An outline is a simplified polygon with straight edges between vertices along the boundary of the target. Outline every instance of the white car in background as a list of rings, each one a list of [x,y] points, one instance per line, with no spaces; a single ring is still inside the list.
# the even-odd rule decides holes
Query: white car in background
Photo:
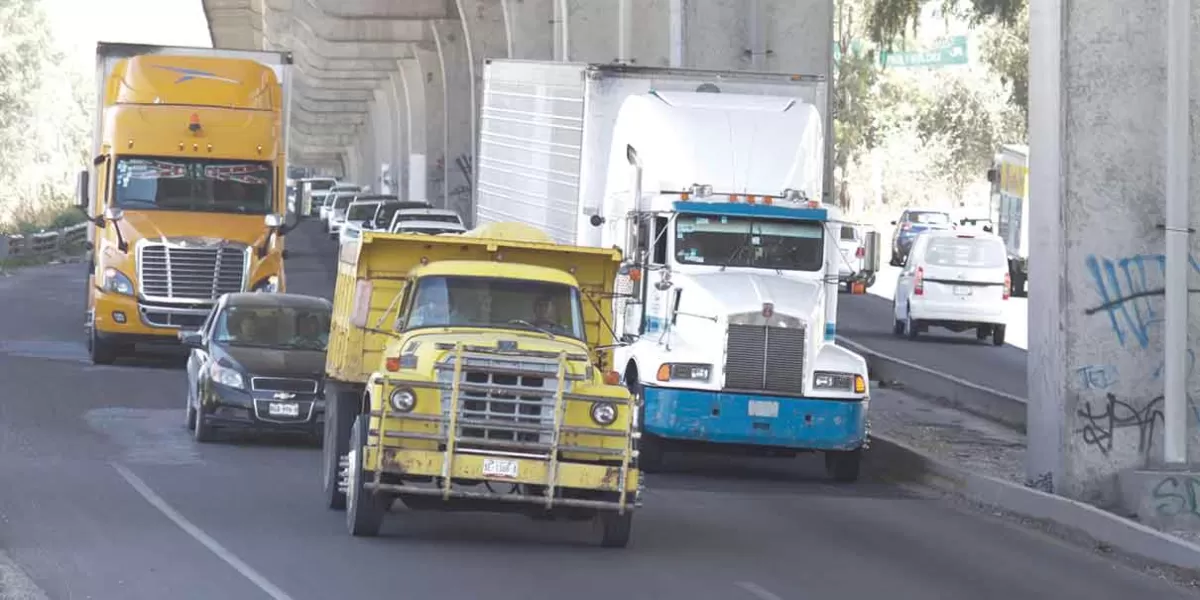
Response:
[[[848,224],[841,224],[838,242],[840,253],[840,261],[838,265],[839,285],[848,286],[866,267],[866,248],[865,233],[859,226]],[[875,273],[866,274],[865,283],[868,288],[875,283]]]
[[[467,230],[462,224],[458,224],[442,221],[432,221],[409,220],[398,222],[394,228],[389,231],[392,233],[437,235],[444,234],[459,234],[463,233]]]
[[[465,229],[461,216],[453,210],[430,208],[397,209],[390,224],[389,231],[396,232],[399,224],[410,221],[434,222],[453,225]]]
[[[893,302],[894,334],[914,339],[931,327],[940,327],[956,332],[975,330],[977,339],[983,341],[990,337],[994,346],[1004,345],[1006,327],[1005,310],[1011,295],[1011,284],[1005,246],[1001,238],[993,233],[946,230],[927,230],[917,235],[898,279]]]
[[[339,230],[339,245],[351,240],[359,240],[364,229],[375,229],[375,218],[385,199],[366,195],[360,195],[352,202],[347,207],[344,221]]]
[[[349,206],[360,193],[356,191],[348,191],[344,192],[331,192],[332,199],[330,203],[329,215],[327,219],[326,228],[330,238],[336,240],[338,237],[340,229],[346,218],[346,212]]]

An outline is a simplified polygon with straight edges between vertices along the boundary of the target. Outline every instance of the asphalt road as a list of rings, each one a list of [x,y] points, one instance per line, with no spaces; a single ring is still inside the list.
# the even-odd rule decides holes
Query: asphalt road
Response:
[[[549,598],[828,599],[858,598],[917,599],[1186,598],[1189,592],[1035,530],[940,499],[875,482],[833,486],[824,479],[819,459],[759,460],[690,457],[677,463],[675,473],[651,477],[645,509],[636,518],[633,543],[625,550],[599,549],[586,525],[534,522],[518,516],[392,512],[381,539],[355,540],[344,531],[343,514],[325,509],[320,501],[319,449],[285,440],[233,440],[202,446],[192,443],[184,426],[184,378],[180,356],[109,367],[90,367],[81,342],[83,271],[79,264],[27,269],[0,281],[0,383],[0,548],[52,598],[101,600],[419,598],[522,600]],[[333,248],[308,225],[291,237],[290,290],[329,293]]]
[[[874,351],[911,362],[985,386],[1022,397],[1027,397],[1027,299],[1010,297],[1007,319],[1005,346],[994,347],[989,340],[982,342],[976,340],[974,332],[955,333],[948,330],[935,328],[913,340],[894,336],[892,302],[899,268],[884,265],[874,284],[865,295],[840,294],[837,333]]]

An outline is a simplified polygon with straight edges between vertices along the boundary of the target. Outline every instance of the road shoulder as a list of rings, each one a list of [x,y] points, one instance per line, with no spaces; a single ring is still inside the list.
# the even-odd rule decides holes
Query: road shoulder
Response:
[[[0,600],[48,600],[46,593],[38,586],[33,581],[6,552],[0,549]]]

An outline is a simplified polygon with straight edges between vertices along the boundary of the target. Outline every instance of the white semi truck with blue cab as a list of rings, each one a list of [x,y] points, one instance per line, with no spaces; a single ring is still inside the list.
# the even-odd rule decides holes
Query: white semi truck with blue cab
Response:
[[[477,223],[518,220],[543,229],[560,243],[621,248],[625,257],[612,306],[612,326],[622,343],[600,362],[619,373],[641,400],[639,465],[648,471],[659,467],[666,451],[698,447],[790,455],[811,450],[825,453],[827,473],[839,482],[856,480],[868,430],[869,383],[866,360],[836,343],[841,219],[829,193],[828,84],[825,77],[494,59],[485,66],[477,183]],[[867,270],[878,271],[878,233],[867,235]]]

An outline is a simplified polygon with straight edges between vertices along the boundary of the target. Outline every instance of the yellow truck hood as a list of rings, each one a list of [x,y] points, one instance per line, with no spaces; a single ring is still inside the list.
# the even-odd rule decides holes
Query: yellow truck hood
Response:
[[[182,237],[227,239],[253,245],[263,242],[268,230],[264,222],[264,215],[247,215],[220,213],[208,213],[161,211],[126,211],[119,225],[122,234],[131,247],[139,239],[157,240],[163,238],[177,238]]]

